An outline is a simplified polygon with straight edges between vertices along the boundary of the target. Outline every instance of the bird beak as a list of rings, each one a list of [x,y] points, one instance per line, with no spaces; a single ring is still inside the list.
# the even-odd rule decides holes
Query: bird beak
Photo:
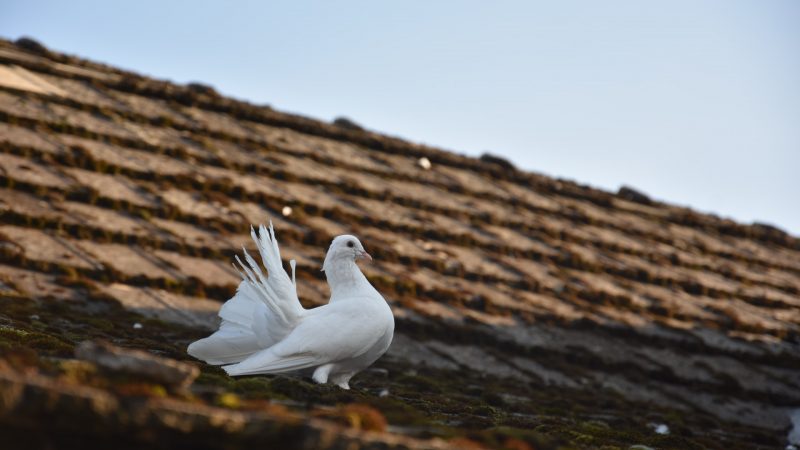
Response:
[[[362,252],[358,254],[358,258],[361,259],[365,259],[371,262],[373,261],[373,259],[371,255],[365,251],[362,251]]]

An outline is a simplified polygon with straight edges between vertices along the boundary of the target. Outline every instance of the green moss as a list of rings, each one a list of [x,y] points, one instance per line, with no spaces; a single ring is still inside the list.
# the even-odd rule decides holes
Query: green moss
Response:
[[[62,356],[70,355],[74,349],[73,345],[58,338],[38,331],[21,329],[5,326],[0,329],[0,342],[5,342],[8,348],[18,348],[23,347],[41,351],[47,354]]]
[[[383,398],[377,397],[372,397],[365,400],[367,403],[381,411],[387,419],[390,424],[401,426],[433,426],[442,425],[442,417],[420,408],[407,402],[400,398],[388,396]]]
[[[404,374],[394,380],[395,382],[403,385],[408,388],[414,389],[419,392],[423,392],[427,394],[436,393],[442,393],[441,381],[437,381],[431,378],[426,377],[422,375],[410,374]]]
[[[211,386],[221,388],[230,388],[233,381],[227,374],[221,373],[212,373],[208,371],[204,367],[201,373],[196,380],[194,384],[201,386]]]
[[[105,332],[109,332],[113,330],[117,326],[108,319],[98,318],[87,318],[87,324],[97,329]]]
[[[272,389],[272,385],[271,380],[265,377],[253,377],[249,378],[246,378],[234,380],[230,384],[230,389],[238,393],[246,395],[248,398],[263,399],[267,399],[272,397],[275,395]]]

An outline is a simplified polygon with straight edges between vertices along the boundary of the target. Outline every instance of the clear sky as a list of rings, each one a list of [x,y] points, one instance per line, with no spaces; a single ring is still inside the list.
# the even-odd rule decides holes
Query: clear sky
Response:
[[[52,48],[176,82],[200,81],[214,86],[224,94],[326,120],[343,114],[371,129],[475,156],[487,151],[507,157],[523,168],[612,190],[627,183],[656,198],[748,222],[767,222],[800,236],[800,0],[543,1],[400,1],[288,1],[280,2],[194,1],[69,1],[3,0],[0,4],[0,36],[13,39],[28,34]]]

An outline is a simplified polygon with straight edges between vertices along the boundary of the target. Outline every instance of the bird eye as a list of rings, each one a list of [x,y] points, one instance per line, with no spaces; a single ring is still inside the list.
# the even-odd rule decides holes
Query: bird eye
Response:
[[[348,241],[346,245],[351,248],[354,247],[354,242],[352,241]]]

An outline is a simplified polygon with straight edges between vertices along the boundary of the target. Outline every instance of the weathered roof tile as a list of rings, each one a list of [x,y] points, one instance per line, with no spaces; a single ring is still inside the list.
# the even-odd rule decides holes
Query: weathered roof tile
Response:
[[[100,196],[114,200],[127,202],[134,205],[155,208],[158,204],[158,200],[156,197],[142,189],[139,185],[127,177],[120,175],[112,175],[90,171],[78,168],[68,167],[61,169],[70,176],[77,184],[91,189]]]
[[[66,189],[72,184],[70,180],[63,177],[57,172],[51,168],[33,161],[28,158],[19,157],[11,154],[4,153],[0,155],[0,174],[16,182],[28,183],[34,186],[39,186],[47,188]]]
[[[37,263],[45,263],[50,265],[71,267],[91,270],[103,267],[100,261],[75,244],[76,241],[38,230],[13,226],[0,226],[0,233],[8,238],[10,242],[14,244],[18,252],[27,259]]]

